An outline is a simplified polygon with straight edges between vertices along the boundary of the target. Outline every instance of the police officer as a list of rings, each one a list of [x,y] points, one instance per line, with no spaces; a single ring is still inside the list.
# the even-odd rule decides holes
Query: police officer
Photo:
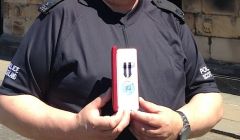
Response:
[[[34,139],[65,139],[141,139],[185,139],[200,136],[208,132],[222,117],[222,100],[211,73],[205,64],[197,49],[193,36],[184,22],[183,12],[173,4],[165,0],[49,0],[40,7],[41,13],[33,24],[24,38],[8,69],[0,91],[0,122],[22,135]],[[135,47],[138,51],[139,73],[139,93],[141,97],[139,101],[140,111],[120,111],[112,115],[109,103],[111,99],[111,48],[114,44],[121,48]]]

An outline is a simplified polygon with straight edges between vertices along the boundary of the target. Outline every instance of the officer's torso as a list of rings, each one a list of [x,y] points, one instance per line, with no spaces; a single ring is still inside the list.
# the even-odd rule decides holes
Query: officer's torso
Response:
[[[47,99],[49,104],[67,110],[77,112],[89,102],[96,97],[107,90],[111,85],[111,47],[114,45],[124,48],[132,47],[136,48],[138,52],[139,88],[139,92],[140,96],[157,104],[176,109],[183,105],[185,100],[185,83],[184,64],[185,56],[181,45],[181,41],[178,34],[178,30],[179,22],[172,14],[164,12],[152,5],[150,1],[144,0],[135,10],[130,13],[123,15],[111,12],[102,2],[88,3],[88,7],[76,2],[76,0],[69,1],[75,3],[74,10],[69,9],[65,9],[68,16],[75,16],[76,20],[71,25],[68,29],[61,42],[58,50],[56,54],[56,60],[53,69],[53,74]],[[65,2],[61,2],[58,6],[63,6]]]

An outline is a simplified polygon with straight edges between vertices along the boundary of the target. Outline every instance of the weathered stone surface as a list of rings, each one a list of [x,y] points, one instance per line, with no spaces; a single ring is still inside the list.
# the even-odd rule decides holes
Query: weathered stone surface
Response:
[[[189,139],[190,140],[236,140],[236,139],[226,136],[214,133],[210,132],[205,135],[201,137]]]
[[[3,80],[6,72],[7,70],[7,68],[10,62],[8,61],[2,60],[0,59],[1,68],[0,69],[0,80]]]
[[[3,22],[3,32],[7,34],[12,34],[12,19],[10,18],[5,18]]]
[[[18,3],[27,4],[27,0],[4,0],[4,2],[11,3]]]
[[[224,108],[225,112],[224,117],[225,119],[239,122],[239,128],[240,126],[240,117],[237,115],[240,114],[240,105],[237,105],[233,104],[235,105],[231,104],[224,104]],[[240,131],[240,128],[239,129]],[[239,133],[240,135],[240,132]]]
[[[239,17],[227,16],[209,15],[197,15],[196,18],[196,34],[198,35],[211,36],[215,37],[234,38],[239,38],[240,36],[240,19]]]
[[[182,0],[182,7],[183,11],[193,13],[200,13],[202,10],[202,4],[200,0]]]
[[[238,0],[237,1],[238,5],[237,3],[238,7],[238,16],[240,16],[240,1]]]
[[[233,62],[233,58],[235,62],[239,62],[239,58],[235,56],[235,51],[231,57],[232,50],[238,50],[240,47],[233,43],[225,43],[226,46],[220,49],[216,48],[221,46],[215,46],[210,49],[207,45],[208,37],[226,38],[235,39],[240,39],[240,0],[182,0],[182,8],[185,13],[186,22],[189,26],[194,35],[199,36],[196,41],[198,45],[201,52],[206,59],[213,58],[219,60],[225,60]],[[15,36],[22,37],[27,31],[38,14],[39,14],[37,10],[39,6],[44,0],[3,0],[3,33],[9,34]],[[229,51],[222,54],[216,54],[215,51],[219,52],[220,51]],[[210,52],[213,51],[213,54]]]
[[[10,4],[6,2],[3,2],[3,18],[9,18],[10,16]]]
[[[39,14],[37,8],[38,10],[38,5],[34,4],[30,5],[23,4],[11,3],[5,3],[5,8],[7,8],[6,13],[4,13],[5,16],[3,17],[16,18],[22,18],[31,17],[31,18],[35,17]]]
[[[37,4],[29,4],[19,3],[11,1],[6,1],[8,2],[4,2],[4,11],[3,16],[4,14],[3,25],[3,32],[15,36],[23,36],[27,31],[31,25],[32,23],[39,13],[38,10],[37,11],[39,5]]]
[[[215,127],[217,130],[221,130],[221,131],[233,134],[240,136],[240,122],[238,122],[226,119],[223,118]],[[236,113],[235,115],[240,115]],[[235,140],[237,140],[236,138]]]
[[[30,4],[40,4],[45,0],[28,0],[26,1]]]
[[[27,31],[36,17],[39,15],[38,9],[39,5],[42,1],[43,0],[29,0],[24,2],[26,3],[20,2],[20,3],[15,1],[7,0],[9,1],[5,1],[3,7],[4,5],[4,11],[3,16],[4,14],[3,27],[3,32],[8,34],[12,34],[14,36],[23,36]]]
[[[19,20],[21,19],[13,21],[13,24],[12,31],[14,35],[19,36],[23,35],[25,30],[24,24],[24,20]]]
[[[185,19],[186,24],[187,24],[193,33],[195,34],[195,18],[194,14],[190,13],[185,13],[184,17]]]
[[[18,134],[17,134],[11,130],[0,124],[0,139],[3,140],[30,140],[28,139],[23,137]]]
[[[17,36],[20,37],[24,35],[27,31],[29,27],[29,23],[25,21],[27,20],[23,19],[19,19],[13,20],[10,18],[6,18],[5,20],[4,18],[4,23],[3,30],[5,34],[10,34],[17,37]],[[32,24],[32,19],[31,22]]]
[[[203,0],[203,12],[207,14],[212,14],[229,15],[235,15],[237,12],[237,5],[236,7],[237,3],[236,0]]]
[[[196,43],[198,47],[198,49],[201,54],[204,58],[205,59],[209,59],[211,57],[210,54],[209,41],[209,37],[199,36],[195,36]]]
[[[212,38],[211,53],[211,57],[216,60],[220,60],[222,61],[236,63],[240,63],[240,54],[239,56],[240,50],[240,40],[236,39],[232,39],[216,38]]]

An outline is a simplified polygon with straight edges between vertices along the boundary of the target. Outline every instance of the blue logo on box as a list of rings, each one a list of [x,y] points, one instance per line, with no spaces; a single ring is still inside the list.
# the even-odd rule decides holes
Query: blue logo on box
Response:
[[[126,94],[127,95],[132,95],[134,93],[135,89],[134,83],[132,82],[127,81],[123,83],[122,86],[122,92]]]

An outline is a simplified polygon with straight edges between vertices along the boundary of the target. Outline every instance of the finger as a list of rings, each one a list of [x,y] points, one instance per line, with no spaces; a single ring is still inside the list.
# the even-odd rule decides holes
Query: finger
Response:
[[[151,127],[157,127],[161,126],[161,125],[160,121],[158,117],[159,117],[158,114],[146,113],[147,112],[136,111],[132,111],[131,114],[131,118],[135,120],[150,126]]]
[[[153,127],[153,126],[138,122],[139,121],[132,121],[131,124],[130,129],[131,127],[131,129],[134,133],[134,135],[138,135],[140,138],[145,137],[148,139],[152,139],[150,140],[157,138],[157,139],[160,138],[160,139],[169,137],[168,133],[166,133],[166,129],[162,128],[161,126],[155,127]]]
[[[109,88],[106,92],[98,97],[90,103],[90,104],[99,109],[106,105],[106,104],[111,98],[111,89]]]
[[[100,117],[97,121],[96,119],[94,123],[96,128],[100,130],[106,131],[107,130],[112,130],[117,127],[117,126],[120,122],[123,116],[123,111],[118,111],[115,115],[111,116],[106,116]]]
[[[152,114],[153,116],[153,114],[148,113],[139,111],[132,111],[131,114],[131,118],[134,120],[138,121],[142,123],[146,123],[147,121],[151,121],[153,118]]]
[[[154,137],[154,136],[149,133],[147,133],[149,129],[150,130],[154,129],[156,128],[149,127],[149,126],[142,123],[140,123],[136,121],[132,121],[130,128],[131,132],[138,138],[144,139],[146,138],[148,139]]]
[[[153,136],[158,137],[163,136],[161,135],[165,132],[163,130],[159,129],[146,129],[145,132],[148,136]]]
[[[131,126],[130,126],[135,132],[139,132],[139,133],[143,131],[147,126],[142,123],[138,121],[135,121],[135,120],[131,122]]]
[[[120,122],[114,130],[113,133],[119,134],[120,133],[129,125],[130,121],[130,112],[128,111],[124,111],[123,114],[123,116]]]
[[[144,99],[140,97],[139,99],[139,103],[140,107],[146,111],[146,112],[153,113],[157,113],[161,110],[159,110],[159,106],[155,104],[145,100]]]
[[[132,134],[138,139],[136,140],[140,140],[141,136],[141,134],[131,127],[129,129]]]
[[[140,125],[138,121],[131,121],[131,123],[129,129],[132,133],[133,135],[134,133],[134,135],[138,140],[143,139],[143,134],[141,132],[141,123]]]
[[[123,113],[121,119],[120,117],[120,121],[115,128],[112,127],[114,127],[113,123],[111,127],[109,124],[110,127],[103,126],[99,127],[99,130],[102,130],[100,131],[98,131],[102,134],[108,137],[106,138],[109,139],[116,139],[121,132],[129,125],[130,121],[130,112],[128,111],[119,111],[117,115],[116,113],[116,116],[119,114]],[[109,115],[108,117],[110,117]]]

